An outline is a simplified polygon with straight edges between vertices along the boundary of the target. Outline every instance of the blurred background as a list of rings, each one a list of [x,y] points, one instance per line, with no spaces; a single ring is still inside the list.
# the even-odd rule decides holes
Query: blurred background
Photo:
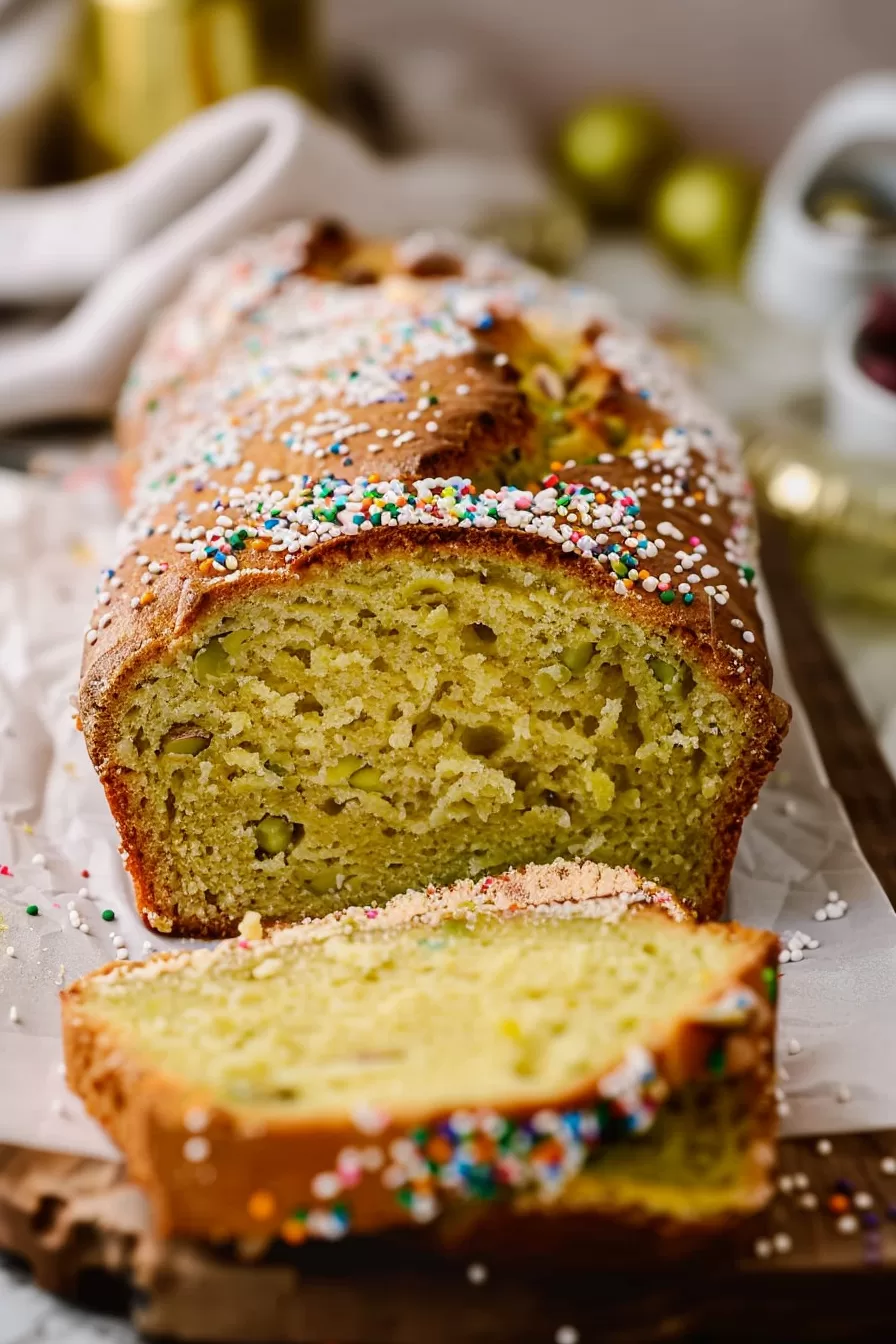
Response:
[[[265,109],[272,128],[295,123],[301,145],[280,174],[293,175],[250,215],[326,208],[398,229],[448,223],[499,239],[537,264],[608,289],[671,350],[741,426],[760,504],[789,527],[801,571],[891,764],[896,760],[896,3],[884,0],[412,0],[0,0],[0,433],[5,467],[53,475],[71,470],[72,416],[103,424],[128,346],[150,315],[151,302],[104,351],[99,312],[115,313],[116,279],[129,257],[176,229],[262,149],[262,131],[243,143],[237,133],[250,105],[234,103],[230,120],[205,124],[207,163],[184,191],[185,140],[176,138],[201,109],[267,85],[289,90],[300,102]],[[78,321],[91,335],[94,365],[38,377],[54,325]],[[224,239],[244,215],[222,203],[215,236]],[[164,141],[167,158],[140,158]]]
[[[896,9],[886,0],[711,0],[505,0],[333,0],[326,10],[328,31],[335,49],[362,51],[406,43],[467,44],[489,58],[493,71],[539,131],[549,134],[574,105],[600,92],[637,90],[657,100],[674,117],[686,136],[704,149],[741,154],[770,166],[810,104],[835,83],[896,59]]]

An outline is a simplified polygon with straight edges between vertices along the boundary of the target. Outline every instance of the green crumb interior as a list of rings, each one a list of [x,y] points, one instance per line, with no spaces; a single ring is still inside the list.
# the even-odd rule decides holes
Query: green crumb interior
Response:
[[[654,1215],[693,1220],[726,1213],[737,1207],[748,1209],[761,1202],[751,1152],[756,1136],[755,1102],[750,1083],[740,1079],[690,1083],[672,1094],[658,1113],[653,1125],[643,1134],[598,1148],[587,1168],[565,1188],[558,1211],[567,1212],[647,1206]],[[520,1211],[539,1207],[529,1195],[515,1201]]]
[[[364,916],[356,932],[338,932],[321,940],[303,928],[262,941],[148,965],[84,983],[84,1011],[97,1012],[132,1054],[228,1106],[261,1107],[291,1116],[343,1114],[368,1103],[414,1115],[464,1105],[493,1105],[564,1095],[593,1083],[632,1046],[664,1037],[673,1023],[725,988],[744,959],[743,945],[723,926],[678,922],[650,908],[613,919],[547,913],[529,918],[471,914],[429,926],[370,929]]]
[[[634,866],[701,907],[731,769],[746,747],[744,713],[677,647],[620,614],[620,603],[602,599],[574,575],[510,559],[487,561],[427,550],[423,541],[411,554],[311,570],[286,586],[233,598],[217,624],[178,646],[128,694],[110,761],[141,831],[126,842],[154,875],[156,904],[169,899],[182,926],[237,919],[249,908],[266,917],[316,916],[352,904],[383,901],[406,889],[499,871],[509,866],[575,856]]]

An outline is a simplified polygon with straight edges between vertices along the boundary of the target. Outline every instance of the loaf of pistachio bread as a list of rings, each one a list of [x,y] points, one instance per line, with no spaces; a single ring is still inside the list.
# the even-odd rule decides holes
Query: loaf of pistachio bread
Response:
[[[397,897],[384,907],[359,907],[263,935],[258,915],[245,918],[243,937],[210,949],[162,955],[142,964],[114,963],[63,991],[64,1044],[69,1083],[126,1154],[133,1177],[147,1189],[160,1232],[218,1239],[265,1236],[334,1238],[445,1218],[445,1236],[502,1212],[538,1219],[558,1212],[713,1225],[763,1204],[774,1154],[773,1039],[777,944],[773,935],[728,924],[696,923],[672,895],[628,870],[561,862]]]
[[[103,574],[87,636],[79,706],[90,754],[108,794],[144,918],[155,930],[204,935],[232,934],[247,909],[270,921],[317,915],[408,890],[566,855],[636,865],[647,877],[669,883],[700,916],[720,912],[742,823],[778,753],[789,710],[774,694],[756,603],[751,507],[731,430],[700,403],[670,361],[590,290],[553,281],[488,248],[420,236],[394,244],[360,242],[334,226],[292,225],[206,266],[151,334],[124,391],[119,426],[132,505],[121,559]]]

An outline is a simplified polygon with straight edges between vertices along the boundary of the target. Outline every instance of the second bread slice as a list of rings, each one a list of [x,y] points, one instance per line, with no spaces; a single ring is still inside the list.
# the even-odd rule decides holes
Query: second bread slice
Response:
[[[736,1093],[742,1132],[738,1160],[754,1174],[742,1204],[761,1202],[767,1171],[776,942],[772,935],[731,925],[694,925],[670,894],[625,869],[560,862],[397,898],[384,909],[356,908],[317,922],[131,966],[116,964],[73,985],[62,997],[68,1081],[125,1152],[133,1175],[148,1190],[159,1231],[219,1239],[280,1235],[291,1241],[426,1222],[458,1206],[511,1200],[520,1209],[630,1202],[632,1184],[665,1183],[667,1212],[688,1216],[668,1154],[689,1151],[687,1108],[709,1086],[708,1111]],[[623,1155],[628,1147],[640,1154],[632,1168]]]

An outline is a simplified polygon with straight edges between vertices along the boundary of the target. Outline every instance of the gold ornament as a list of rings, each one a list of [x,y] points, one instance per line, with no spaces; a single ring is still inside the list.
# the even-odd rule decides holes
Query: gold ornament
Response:
[[[657,185],[650,206],[650,227],[656,243],[668,257],[690,274],[705,277],[730,279],[737,276],[757,205],[759,185],[757,175],[739,161],[705,157],[688,157],[670,168]]]
[[[561,170],[572,188],[599,219],[610,222],[629,222],[642,216],[649,191],[657,176],[674,159],[679,143],[678,133],[662,113],[650,104],[633,98],[618,97],[594,102],[573,114],[561,129],[558,141],[558,154]]]
[[[588,228],[581,207],[564,193],[555,190],[542,207],[532,207],[527,210],[490,215],[476,231],[484,236],[498,240],[506,247],[533,264],[558,274],[563,274],[571,268],[584,252],[588,242]]]
[[[321,72],[316,28],[317,0],[86,0],[83,9],[79,51],[73,74],[72,100],[77,124],[80,167],[87,172],[117,166],[139,155],[155,140],[207,104],[260,85],[277,85],[315,99],[320,94]]]

